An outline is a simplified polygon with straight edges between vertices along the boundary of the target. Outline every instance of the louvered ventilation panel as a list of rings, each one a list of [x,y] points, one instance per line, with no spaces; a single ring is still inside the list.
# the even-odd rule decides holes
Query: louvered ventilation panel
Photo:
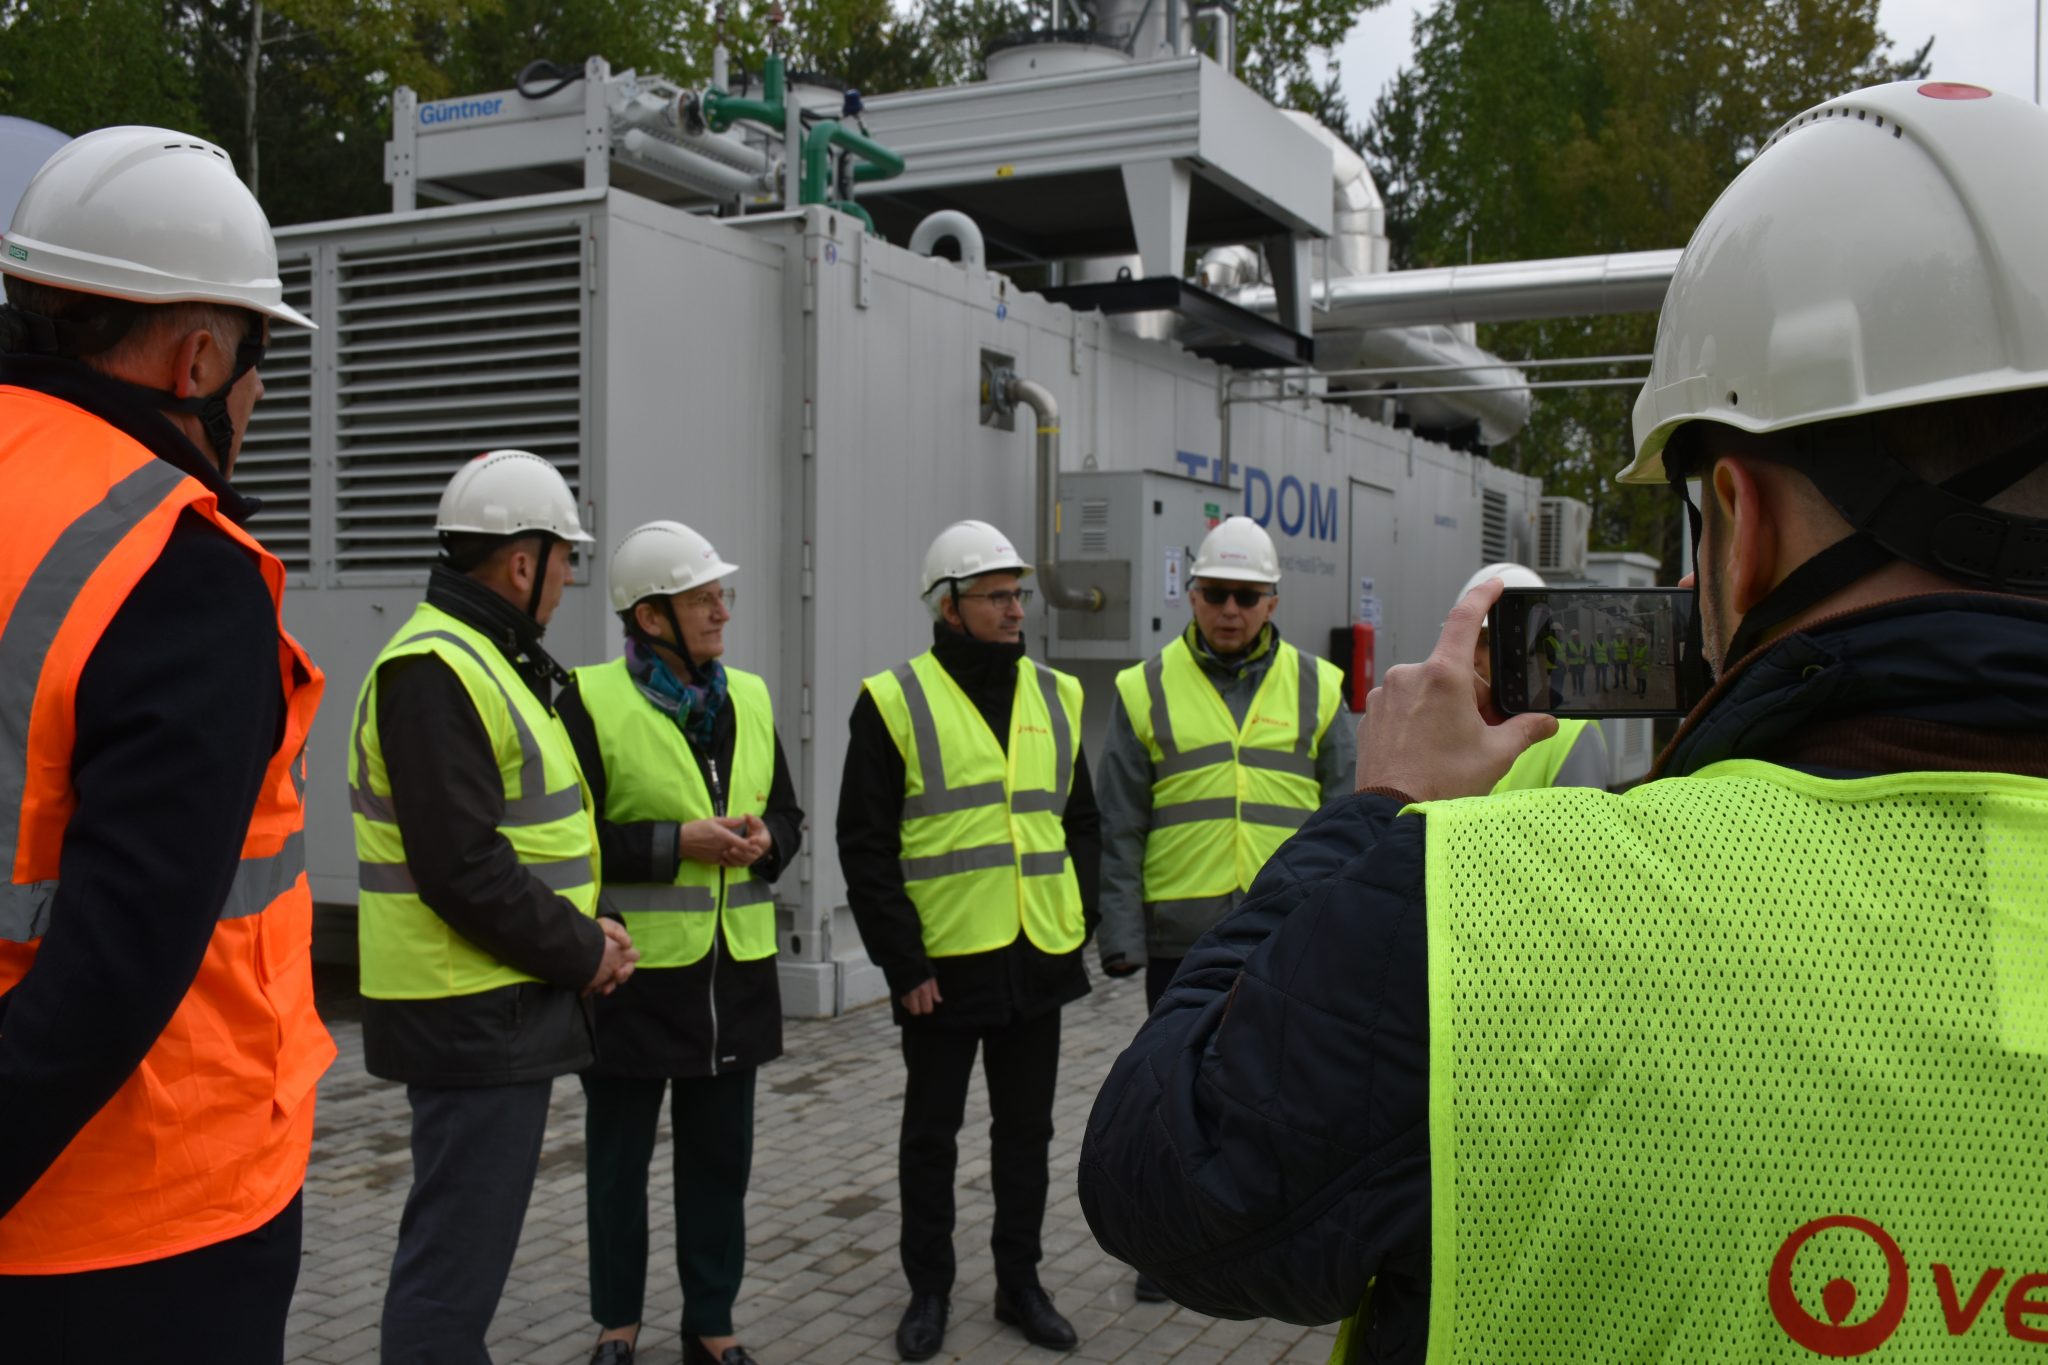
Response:
[[[339,256],[336,566],[342,570],[418,570],[438,553],[432,522],[443,487],[460,464],[486,450],[511,446],[549,458],[580,493],[583,333],[582,226],[570,223],[518,235],[342,252]]]
[[[260,372],[265,391],[246,428],[234,475],[235,488],[262,500],[262,510],[250,523],[250,531],[296,575],[311,570],[312,332],[275,321]],[[312,263],[309,257],[281,258],[280,269],[286,303],[302,312],[311,312]]]
[[[1489,564],[1509,561],[1513,558],[1508,517],[1508,500],[1506,494],[1498,490],[1488,489],[1483,491],[1482,520],[1482,559]]]
[[[1081,532],[1082,552],[1088,554],[1106,554],[1109,548],[1109,536],[1110,505],[1107,499],[1083,499],[1081,503]]]

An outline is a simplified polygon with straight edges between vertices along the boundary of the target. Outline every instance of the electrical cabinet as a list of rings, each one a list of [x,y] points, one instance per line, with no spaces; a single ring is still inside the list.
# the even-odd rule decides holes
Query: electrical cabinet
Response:
[[[1183,631],[1188,620],[1187,591],[1196,549],[1209,530],[1240,502],[1242,494],[1213,482],[1154,471],[1066,472],[1061,475],[1056,545],[1062,581],[1075,588],[1097,588],[1105,597],[1100,611],[1061,610],[1053,613],[1049,655],[1056,660],[1133,661],[1151,656]]]

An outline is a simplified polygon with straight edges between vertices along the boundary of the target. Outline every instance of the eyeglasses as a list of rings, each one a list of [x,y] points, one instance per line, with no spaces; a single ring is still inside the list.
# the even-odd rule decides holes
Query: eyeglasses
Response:
[[[1243,609],[1252,609],[1266,598],[1277,596],[1276,592],[1252,587],[1228,588],[1205,585],[1197,590],[1209,605],[1220,607],[1233,600]]]
[[[980,599],[988,601],[1000,610],[1006,610],[1013,605],[1022,606],[1031,600],[1033,593],[1031,589],[1013,589],[979,593],[961,593],[956,596],[962,599]]]
[[[729,610],[736,602],[736,588],[728,587],[721,589],[707,589],[682,598],[682,606],[687,609],[702,611],[711,611],[715,605],[722,603]]]

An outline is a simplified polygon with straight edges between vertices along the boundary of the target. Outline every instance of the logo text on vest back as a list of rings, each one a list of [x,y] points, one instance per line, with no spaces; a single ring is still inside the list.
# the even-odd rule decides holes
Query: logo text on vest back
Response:
[[[1852,1215],[1832,1215],[1807,1222],[1786,1238],[1774,1257],[1768,1277],[1768,1301],[1777,1323],[1794,1342],[1819,1356],[1847,1358],[1865,1355],[1886,1344],[1904,1320],[1910,1296],[1910,1271],[1903,1249],[1884,1229],[1872,1221]],[[1882,1296],[1874,1311],[1852,1323],[1859,1302],[1868,1303],[1867,1288],[1844,1278],[1831,1279],[1821,1290],[1821,1317],[1801,1302],[1793,1283],[1793,1269],[1800,1252],[1816,1235],[1833,1229],[1846,1229],[1869,1239],[1882,1254],[1887,1271]],[[1987,1267],[1971,1282],[1967,1299],[1962,1296],[1955,1270],[1944,1262],[1929,1263],[1948,1336],[1959,1337],[1970,1332],[2008,1274],[2004,1266]],[[2024,1273],[2011,1280],[2005,1296],[2002,1316],[2005,1333],[2017,1341],[2048,1345],[2048,1273]]]

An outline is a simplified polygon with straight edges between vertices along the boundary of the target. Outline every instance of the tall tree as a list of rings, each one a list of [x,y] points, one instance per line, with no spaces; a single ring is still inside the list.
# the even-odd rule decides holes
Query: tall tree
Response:
[[[1681,246],[1715,197],[1778,124],[1814,103],[1858,86],[1926,74],[1933,40],[1900,59],[1877,25],[1877,0],[1729,0],[1714,6],[1679,0],[1448,0],[1416,22],[1416,57],[1375,104],[1363,146],[1388,203],[1396,265],[1422,266]],[[1595,546],[1646,550],[1677,572],[1678,533],[1666,497],[1610,483],[1630,452],[1632,387],[1546,392],[1527,429],[1495,458],[1543,478],[1547,487],[1593,505]],[[1637,315],[1505,325],[1483,329],[1482,341],[1508,357],[1647,353],[1654,341],[1654,317]]]

